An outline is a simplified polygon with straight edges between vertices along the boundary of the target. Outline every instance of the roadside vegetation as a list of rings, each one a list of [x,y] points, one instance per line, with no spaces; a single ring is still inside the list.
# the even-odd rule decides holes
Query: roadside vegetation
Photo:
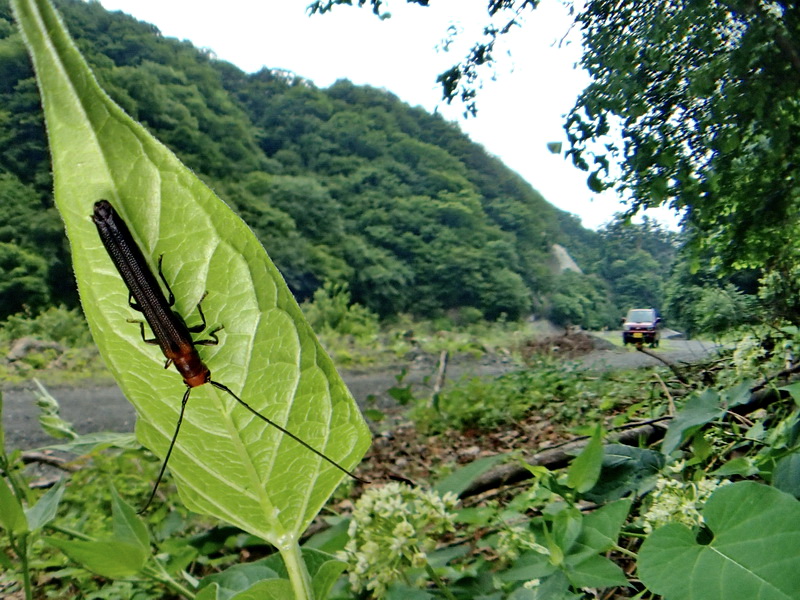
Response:
[[[353,341],[398,364],[410,352],[435,358],[443,349],[455,356],[509,355],[517,366],[502,376],[464,378],[445,385],[435,396],[421,395],[403,381],[402,372],[390,393],[398,402],[397,408],[367,411],[376,435],[372,449],[357,473],[374,484],[364,487],[347,481],[337,492],[302,544],[306,561],[318,567],[322,597],[344,599],[368,597],[523,598],[656,597],[673,593],[663,562],[674,535],[683,539],[692,528],[705,531],[746,498],[773,503],[774,511],[792,511],[798,489],[798,387],[787,382],[795,368],[792,351],[800,339],[795,328],[752,327],[728,338],[741,340],[702,364],[666,366],[598,372],[574,369],[570,360],[528,350],[536,333],[531,325],[474,323],[449,331],[439,328],[453,323],[404,322],[389,336],[376,326],[357,336],[345,313],[337,322],[343,331],[323,328],[323,338]],[[217,584],[233,599],[259,581],[281,575],[281,564],[264,541],[185,510],[168,478],[150,512],[138,517],[134,509],[149,492],[160,463],[128,434],[78,435],[58,417],[58,401],[44,393],[39,400],[42,427],[53,437],[53,448],[40,452],[8,450],[2,458],[9,488],[0,493],[7,536],[1,539],[5,569],[0,589],[18,591],[28,577],[34,597],[141,598],[198,597]],[[756,525],[729,533],[724,544],[765,543],[772,531]],[[306,307],[310,317],[331,322],[342,316],[335,300],[319,297],[320,305]],[[743,553],[740,583],[748,586],[763,577],[758,556]],[[710,546],[686,537],[676,559],[687,568]],[[24,526],[12,519],[17,501],[28,507]],[[36,333],[36,324],[10,324],[10,331]],[[788,577],[770,579],[776,585],[792,585]],[[749,513],[742,517],[757,523],[763,515]],[[111,535],[131,538],[124,544],[111,541]],[[363,313],[355,308],[354,320],[363,326]],[[31,471],[25,464],[56,466]],[[753,481],[772,483],[763,492]],[[782,551],[797,552],[792,541]],[[73,340],[84,340],[76,326]],[[380,345],[394,338],[394,348]]]

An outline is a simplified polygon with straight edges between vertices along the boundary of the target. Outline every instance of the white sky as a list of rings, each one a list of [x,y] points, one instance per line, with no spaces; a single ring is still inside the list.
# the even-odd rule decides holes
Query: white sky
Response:
[[[157,26],[164,36],[189,40],[197,47],[210,49],[219,58],[230,62],[249,73],[264,67],[287,69],[323,88],[341,79],[389,90],[405,102],[439,112],[449,120],[457,121],[467,134],[527,180],[551,203],[580,217],[585,227],[596,229],[623,209],[614,193],[594,194],[586,187],[586,173],[575,169],[569,161],[546,150],[548,141],[566,141],[563,121],[589,77],[574,66],[580,59],[579,33],[570,29],[571,21],[559,1],[547,0],[526,17],[526,24],[507,35],[499,52],[494,53],[499,62],[478,96],[478,117],[464,119],[462,105],[447,106],[442,100],[435,76],[462,59],[472,42],[477,40],[486,21],[487,0],[436,0],[430,8],[407,4],[405,0],[390,0],[391,19],[380,20],[367,8],[338,7],[328,14],[308,17],[306,9],[311,0],[225,0],[224,4],[189,0],[100,0],[105,9],[122,11]],[[448,52],[438,50],[452,25],[460,30],[459,42]],[[672,228],[678,220],[670,211],[647,212]],[[565,44],[557,45],[569,31]]]

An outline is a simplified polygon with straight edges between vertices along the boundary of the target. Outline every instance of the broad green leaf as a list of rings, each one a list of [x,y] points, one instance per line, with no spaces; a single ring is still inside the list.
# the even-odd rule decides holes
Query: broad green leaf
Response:
[[[465,489],[478,477],[506,458],[503,454],[500,454],[476,460],[463,467],[457,469],[434,486],[434,490],[442,495],[448,492],[458,495]]]
[[[311,580],[315,598],[320,599],[327,598],[333,586],[344,571],[348,564],[338,560],[330,560],[318,566],[319,567]]]
[[[791,384],[784,386],[778,389],[787,391],[792,397],[796,405],[800,406],[800,382],[796,382]]]
[[[137,544],[122,543],[117,541],[91,541],[71,540],[49,537],[44,537],[45,541],[64,552],[67,556],[87,569],[98,574],[111,579],[132,576],[138,573],[146,563],[148,556],[148,551]]]
[[[216,584],[212,584],[204,588],[195,595],[194,600],[220,600],[222,599],[218,596],[219,586]]]
[[[755,381],[747,379],[743,381],[735,386],[726,390],[723,394],[725,405],[728,409],[745,404],[750,401],[752,395],[752,391]]]
[[[668,455],[676,449],[698,429],[703,425],[723,415],[725,411],[720,405],[720,398],[718,393],[713,390],[704,390],[701,394],[692,396],[671,422],[662,444],[662,453]]]
[[[777,462],[772,479],[772,485],[782,491],[792,495],[796,498],[800,498],[800,452],[795,452],[782,458]]]
[[[257,583],[247,590],[239,593],[232,597],[231,600],[286,600],[295,596],[291,583],[287,580],[283,579],[270,579]]]
[[[588,587],[593,588],[604,588],[628,585],[628,580],[621,568],[604,556],[594,555],[573,565],[568,564],[569,568],[564,572],[574,588]]]
[[[749,457],[738,457],[726,462],[720,467],[712,472],[713,475],[719,477],[730,477],[734,475],[749,477],[758,474],[759,470],[754,463],[753,459]]]
[[[30,531],[37,531],[52,520],[56,515],[59,504],[65,489],[63,479],[54,486],[49,489],[37,502],[37,503],[26,511],[26,515]]]
[[[247,590],[260,581],[279,578],[278,572],[265,565],[263,560],[252,563],[234,565],[219,573],[207,576],[201,581],[199,590],[204,590],[208,587],[217,586],[217,592],[216,599],[221,600],[229,600],[239,593]]]
[[[303,543],[303,550],[309,549],[313,549],[332,554],[338,551],[343,550],[345,545],[350,538],[347,532],[351,519],[342,517],[331,517],[325,520],[332,526],[312,536]]]
[[[592,489],[584,494],[584,498],[597,502],[605,502],[618,499],[632,493],[639,495],[647,491],[653,486],[658,474],[665,464],[664,456],[656,451],[618,444],[604,445],[604,453],[600,477]]]
[[[797,598],[800,582],[800,503],[795,498],[774,488],[753,482],[740,482],[721,487],[712,494],[703,511],[704,521],[714,538],[706,545],[699,543],[695,532],[680,524],[670,524],[654,531],[643,544],[639,553],[638,572],[643,583],[653,592],[674,600],[692,599],[715,600],[792,600]]]
[[[557,571],[557,567],[550,561],[548,555],[534,551],[529,551],[521,554],[519,558],[515,561],[512,567],[498,574],[501,581],[523,581],[548,577]]]
[[[147,553],[150,543],[150,536],[146,526],[142,518],[137,515],[134,509],[121,498],[113,487],[111,488],[112,500],[112,519],[114,535],[114,540],[139,546]]]
[[[42,98],[53,164],[56,204],[65,222],[83,307],[103,358],[137,412],[137,438],[162,458],[175,428],[184,385],[174,369],[165,370],[157,347],[143,343],[137,326],[126,321],[139,316],[128,306],[128,293],[101,244],[90,217],[94,202],[105,197],[120,212],[153,268],[163,254],[163,272],[176,297],[175,310],[191,324],[199,322],[196,306],[201,299],[209,327],[223,325],[218,346],[202,346],[200,352],[215,380],[225,384],[257,410],[288,429],[349,470],[362,459],[371,437],[354,401],[307,324],[287,286],[254,235],[238,217],[165,148],[103,93],[48,0],[12,0],[14,13],[32,57]],[[248,413],[222,392],[204,385],[193,390],[170,466],[182,499],[189,509],[219,517],[282,548],[291,547],[345,475],[341,471]]]
[[[603,459],[603,448],[602,444],[603,432],[602,426],[598,424],[588,443],[581,452],[573,461],[568,470],[567,484],[578,492],[581,493],[589,491],[597,483],[601,470]]]
[[[608,504],[586,515],[583,520],[583,529],[577,543],[590,548],[596,553],[602,553],[612,548],[616,544],[631,507],[632,500],[626,499]]]
[[[19,501],[7,484],[4,478],[0,478],[0,525],[9,532],[15,534],[23,534],[28,532],[28,523],[22,507]]]
[[[552,525],[552,540],[558,547],[561,554],[565,556],[573,550],[574,546],[582,532],[584,519],[582,514],[576,507],[565,507],[553,516]],[[553,546],[549,545],[552,552]]]

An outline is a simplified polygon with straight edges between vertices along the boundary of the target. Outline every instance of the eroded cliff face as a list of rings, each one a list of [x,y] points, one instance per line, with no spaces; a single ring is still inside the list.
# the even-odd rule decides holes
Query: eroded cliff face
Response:
[[[582,273],[582,271],[564,247],[559,244],[553,244],[551,247],[552,267],[555,272],[559,274],[568,271],[574,271],[578,273]]]

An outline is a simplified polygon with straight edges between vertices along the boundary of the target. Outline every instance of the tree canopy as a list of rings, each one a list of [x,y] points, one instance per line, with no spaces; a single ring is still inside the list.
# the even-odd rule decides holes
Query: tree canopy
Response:
[[[629,200],[628,217],[643,209],[668,205],[682,213],[688,249],[693,253],[692,269],[707,268],[719,275],[731,275],[740,270],[759,269],[766,288],[760,298],[773,301],[782,294],[796,297],[800,251],[789,241],[800,233],[798,179],[800,120],[800,8],[795,3],[776,0],[667,0],[643,1],[590,0],[580,5],[564,1],[583,37],[582,66],[592,78],[564,122],[569,142],[568,155],[579,168],[589,172],[587,183],[594,192],[613,187]],[[484,38],[477,40],[467,56],[439,77],[446,100],[460,99],[473,114],[478,106],[481,68],[495,60],[494,50],[496,39],[520,23],[523,12],[535,19],[538,0],[488,0]],[[350,0],[314,1],[310,10],[324,12]],[[380,15],[386,3],[379,0],[358,0]],[[792,315],[797,304],[781,302],[774,314]],[[427,6],[433,2],[406,1]]]

